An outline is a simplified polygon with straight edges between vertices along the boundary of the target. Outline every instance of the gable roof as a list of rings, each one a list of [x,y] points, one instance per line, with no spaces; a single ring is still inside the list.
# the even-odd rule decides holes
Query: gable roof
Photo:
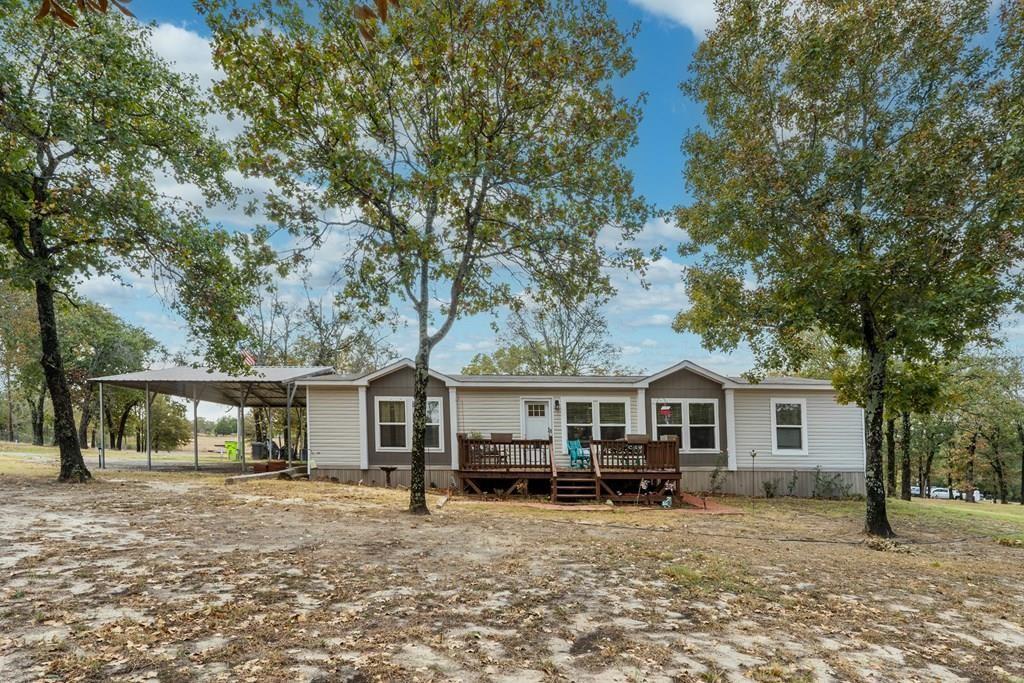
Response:
[[[403,369],[415,369],[415,363],[411,359],[402,358],[374,371],[343,374],[337,373],[327,374],[311,377],[298,383],[303,386],[316,385],[333,385],[366,386],[373,381]],[[452,382],[450,376],[431,369],[429,375],[447,384]]]
[[[446,374],[431,369],[429,375],[452,387],[528,388],[533,387],[598,388],[638,389],[648,387],[652,382],[680,371],[688,371],[717,383],[727,389],[785,389],[832,390],[830,380],[782,376],[767,377],[759,382],[752,382],[742,377],[722,375],[686,359],[661,371],[648,375],[486,375]],[[339,374],[327,374],[306,378],[297,383],[303,386],[363,386],[403,368],[414,369],[416,364],[410,359],[402,358],[376,371],[361,373]]]

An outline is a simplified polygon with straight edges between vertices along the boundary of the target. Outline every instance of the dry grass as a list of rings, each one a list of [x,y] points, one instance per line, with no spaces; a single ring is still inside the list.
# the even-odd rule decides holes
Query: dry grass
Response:
[[[425,519],[406,515],[405,492],[313,482],[262,481],[229,488],[212,475],[104,471],[88,486],[59,486],[49,465],[0,456],[0,572],[0,681],[59,680],[470,680],[801,681],[822,680],[1020,680],[1024,673],[1024,549],[999,541],[1024,533],[1024,513],[1001,506],[918,501],[892,504],[893,523],[901,534],[896,548],[868,546],[860,534],[859,504],[782,500],[735,502],[748,513],[737,517],[698,516],[675,510],[556,510],[456,499]]]

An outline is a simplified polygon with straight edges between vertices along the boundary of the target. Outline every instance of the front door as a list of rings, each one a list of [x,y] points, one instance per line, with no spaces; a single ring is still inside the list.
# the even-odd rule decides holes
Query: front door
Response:
[[[549,406],[547,401],[525,401],[525,408],[526,419],[525,430],[525,438],[529,440],[547,440],[550,435],[551,422],[550,421]]]

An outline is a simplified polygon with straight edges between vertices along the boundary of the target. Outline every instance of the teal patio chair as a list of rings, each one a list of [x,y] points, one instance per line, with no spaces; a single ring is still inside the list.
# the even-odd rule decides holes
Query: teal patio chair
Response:
[[[570,467],[574,469],[590,468],[590,455],[589,450],[583,448],[579,440],[571,440],[567,442],[567,446],[570,458]]]

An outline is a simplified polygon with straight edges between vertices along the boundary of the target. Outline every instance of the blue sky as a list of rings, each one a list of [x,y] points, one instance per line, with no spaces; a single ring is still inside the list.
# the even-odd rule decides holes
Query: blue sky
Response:
[[[610,0],[610,10],[624,28],[639,20],[642,30],[633,43],[637,69],[616,86],[622,96],[634,97],[646,91],[648,98],[636,148],[628,155],[627,163],[634,173],[637,191],[663,210],[688,201],[681,174],[685,162],[680,146],[684,133],[702,123],[701,106],[683,96],[678,86],[686,76],[691,56],[705,30],[714,23],[713,0]],[[652,220],[638,240],[642,246],[665,245],[665,255],[649,271],[650,290],[641,290],[637,279],[612,274],[620,293],[605,310],[616,343],[622,347],[624,364],[653,372],[685,358],[724,373],[738,373],[751,367],[750,353],[718,354],[703,350],[698,337],[674,333],[670,326],[673,315],[686,305],[686,293],[681,277],[684,261],[676,252],[680,231],[662,219]],[[131,7],[141,20],[156,23],[153,38],[154,48],[181,70],[197,74],[203,84],[216,77],[211,64],[207,29],[188,1],[137,0]],[[184,329],[175,315],[164,307],[148,281],[136,280],[130,289],[106,279],[93,279],[81,285],[80,292],[110,307],[124,317],[147,328],[172,352],[185,346]],[[458,371],[475,353],[495,348],[490,315],[460,320],[433,354],[433,365],[441,371]],[[416,348],[413,330],[400,328],[389,341],[402,355],[411,356]],[[249,222],[240,210],[213,209],[211,219],[245,230]],[[313,271],[327,272],[332,254],[328,244],[312,265]],[[1019,324],[1009,330],[1014,346],[1019,346],[1024,328]],[[221,120],[217,123],[225,132],[232,126]]]

